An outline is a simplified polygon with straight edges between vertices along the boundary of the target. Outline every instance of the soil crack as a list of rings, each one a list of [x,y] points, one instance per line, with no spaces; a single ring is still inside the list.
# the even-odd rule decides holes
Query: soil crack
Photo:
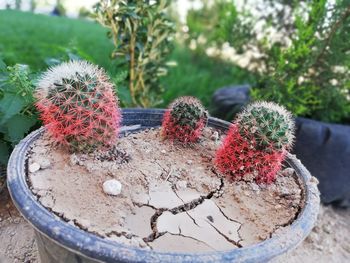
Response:
[[[182,237],[191,239],[195,241],[203,244],[207,246],[215,251],[219,251],[218,250],[214,248],[205,242],[197,239],[193,237],[185,235],[181,233],[181,229],[179,226],[179,234],[175,234],[168,232],[164,232],[173,236],[180,236]]]
[[[148,206],[156,210],[155,214],[152,216],[150,222],[153,233],[142,239],[146,242],[152,242],[156,239],[165,234],[167,232],[158,232],[157,227],[157,221],[160,216],[166,211],[167,211],[175,215],[179,213],[186,212],[195,208],[199,205],[203,203],[206,199],[210,199],[216,194],[220,193],[224,185],[224,181],[223,178],[220,178],[220,185],[217,189],[210,192],[206,195],[205,196],[201,196],[198,198],[171,209],[165,208],[156,208],[148,204],[138,204],[138,206]],[[192,220],[194,220],[193,217]]]
[[[207,220],[208,224],[212,226],[216,231],[216,232],[226,239],[226,240],[234,245],[239,248],[243,247],[242,246],[239,242],[242,240],[240,240],[237,242],[233,240],[228,237],[217,228],[208,220],[208,222]]]

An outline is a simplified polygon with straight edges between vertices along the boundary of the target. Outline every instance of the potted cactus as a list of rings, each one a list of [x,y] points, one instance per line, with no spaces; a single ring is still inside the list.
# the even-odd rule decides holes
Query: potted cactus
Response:
[[[114,89],[104,71],[86,62],[68,62],[53,68],[43,75],[36,92],[37,106],[45,126],[26,137],[16,148],[10,158],[8,169],[8,186],[14,202],[23,215],[34,226],[42,262],[196,262],[229,262],[238,260],[244,262],[257,262],[266,261],[294,247],[305,238],[312,228],[317,216],[319,197],[315,181],[297,159],[288,153],[293,141],[293,123],[289,114],[282,108],[274,104],[262,102],[248,106],[232,124],[210,117],[205,109],[197,99],[190,97],[177,98],[167,110],[153,109],[126,109],[120,112]]]
[[[177,99],[170,105],[168,110],[165,112],[162,124],[162,133],[165,138],[172,140],[176,140],[185,143],[193,143],[198,141],[203,129],[206,125],[208,116],[207,112],[201,104],[199,100],[193,97],[182,97]]]
[[[251,175],[259,182],[271,183],[275,180],[277,173],[281,169],[282,163],[292,146],[294,138],[294,125],[291,115],[283,107],[271,102],[257,102],[249,105],[239,114],[230,129],[223,143],[222,147],[218,150],[215,161],[218,168],[222,173],[237,177],[241,177]]]

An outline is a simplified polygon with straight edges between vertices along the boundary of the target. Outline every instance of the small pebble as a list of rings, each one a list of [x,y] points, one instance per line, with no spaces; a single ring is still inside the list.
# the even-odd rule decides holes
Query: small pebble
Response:
[[[310,182],[317,184],[319,184],[319,182],[317,178],[313,176],[312,176],[310,180]]]
[[[216,131],[214,131],[212,135],[211,134],[210,139],[214,141],[218,141],[219,139],[219,133]]]
[[[166,154],[166,150],[161,150],[161,153]]]
[[[294,174],[295,170],[292,168],[287,168],[283,170],[282,173],[284,176],[292,176]]]
[[[50,167],[51,166],[51,162],[47,159],[44,159],[40,161],[40,165],[41,169],[45,169]]]
[[[281,205],[277,204],[276,206],[275,204],[275,209],[281,209],[283,207]]]
[[[187,187],[187,181],[178,181],[176,184],[176,189],[180,190],[181,189],[186,189]]]
[[[71,154],[73,155],[70,155],[70,164],[73,165],[79,164],[79,160],[77,156],[75,154]]]
[[[33,173],[37,171],[40,169],[40,165],[37,163],[33,163],[29,165],[29,170],[32,174]]]
[[[106,194],[115,196],[120,194],[122,189],[122,185],[118,180],[114,179],[112,179],[105,181],[103,184],[103,190]]]
[[[194,162],[191,160],[187,160],[187,162],[186,163],[190,165]]]
[[[254,183],[250,185],[252,186],[251,187],[253,191],[259,191],[260,190],[258,185]]]

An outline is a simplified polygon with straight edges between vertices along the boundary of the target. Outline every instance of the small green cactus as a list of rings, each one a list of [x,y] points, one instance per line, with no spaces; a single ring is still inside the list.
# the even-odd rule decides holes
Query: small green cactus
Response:
[[[294,123],[290,113],[284,108],[272,102],[257,102],[247,106],[236,118],[235,123],[239,123],[239,129],[241,136],[252,135],[256,142],[258,147],[262,148],[271,147],[277,150],[287,150],[291,148],[294,140]]]
[[[36,106],[40,112],[40,116],[49,133],[55,141],[60,144],[68,146],[71,151],[86,152],[91,152],[98,148],[104,148],[109,147],[113,144],[117,137],[121,116],[117,98],[115,97],[113,85],[104,71],[96,66],[84,61],[70,61],[51,68],[43,74],[39,82],[35,95],[37,99]]]
[[[199,100],[193,97],[180,97],[170,104],[169,108],[166,112],[164,116],[162,127],[163,127],[163,137],[173,140],[177,140],[185,143],[197,141],[206,123],[208,116],[207,112],[202,105]]]
[[[278,172],[281,168],[286,155],[292,146],[294,138],[294,123],[290,113],[286,111],[283,107],[271,102],[257,102],[247,106],[236,118],[223,142],[222,146],[218,149],[215,159],[215,164],[221,173],[237,178],[241,178],[248,174],[254,175],[257,182],[270,183],[275,180]]]

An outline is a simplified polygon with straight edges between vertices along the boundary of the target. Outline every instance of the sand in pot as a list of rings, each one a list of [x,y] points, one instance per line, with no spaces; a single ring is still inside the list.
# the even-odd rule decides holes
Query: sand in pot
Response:
[[[254,182],[238,181],[233,182],[223,177],[212,169],[213,156],[221,141],[221,134],[210,128],[206,128],[200,143],[187,147],[161,140],[159,129],[152,129],[129,135],[118,140],[115,146],[109,153],[97,152],[90,154],[70,154],[54,146],[45,135],[37,140],[28,156],[28,165],[38,164],[49,161],[51,165],[29,173],[29,180],[33,192],[43,205],[71,224],[102,237],[145,248],[166,251],[201,252],[205,251],[226,250],[254,244],[268,238],[278,229],[288,225],[294,220],[303,204],[303,191],[293,171],[288,168],[278,176],[276,182],[270,185],[258,185]],[[122,185],[122,192],[116,196],[105,195],[102,184],[109,179],[117,179]]]

